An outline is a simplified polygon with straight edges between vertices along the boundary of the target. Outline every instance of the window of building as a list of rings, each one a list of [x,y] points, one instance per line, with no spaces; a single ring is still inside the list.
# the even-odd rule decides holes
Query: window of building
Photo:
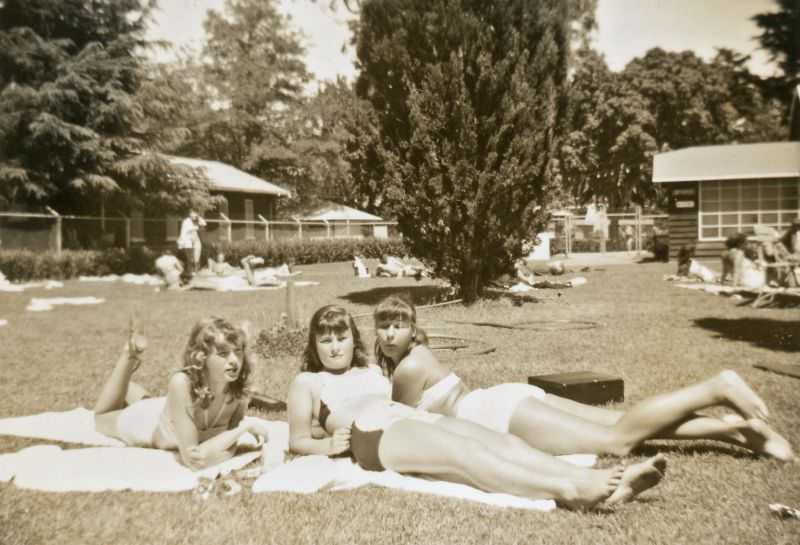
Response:
[[[715,181],[701,182],[700,187],[700,240],[721,240],[738,233],[753,234],[755,224],[770,226],[782,232],[800,212],[800,196],[798,179],[790,180],[759,180]]]

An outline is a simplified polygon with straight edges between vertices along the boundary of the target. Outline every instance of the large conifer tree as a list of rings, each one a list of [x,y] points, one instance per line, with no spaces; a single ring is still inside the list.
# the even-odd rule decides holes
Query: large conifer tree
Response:
[[[563,114],[569,42],[568,5],[559,0],[375,0],[362,3],[355,45],[361,70],[357,85],[357,92],[371,102],[375,110],[385,157],[376,173],[386,187],[384,209],[394,215],[414,254],[430,263],[438,274],[450,280],[468,303],[476,299],[489,280],[519,254],[524,241],[531,239],[544,220],[543,206],[550,183],[558,127]]]
[[[165,158],[151,151],[159,148],[158,132],[151,131],[155,114],[169,108],[141,102],[144,97],[156,98],[152,93],[137,96],[145,73],[140,53],[145,45],[142,34],[155,0],[3,0],[0,4],[0,201],[7,205],[45,203],[65,212],[97,213],[101,199],[109,209],[124,212],[134,206],[147,208],[149,212],[211,204],[206,183],[187,168],[172,167]]]

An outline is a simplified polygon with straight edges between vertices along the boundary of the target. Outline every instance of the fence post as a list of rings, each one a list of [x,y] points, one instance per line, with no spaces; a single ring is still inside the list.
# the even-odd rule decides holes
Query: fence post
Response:
[[[571,252],[571,215],[565,215],[565,230],[564,228],[565,236],[565,252],[566,256],[569,256]]]
[[[260,221],[264,224],[265,236],[265,241],[269,241],[270,237],[269,226],[269,222],[262,216],[264,215],[259,214],[258,217]]]
[[[220,212],[220,216],[221,216],[225,224],[226,232],[226,241],[231,244],[232,240],[232,222],[224,213]]]
[[[601,223],[600,236],[600,252],[604,254],[606,253],[606,233],[608,229],[609,225],[609,219],[607,213],[607,209],[604,205],[602,208],[603,212],[602,216],[598,215],[599,216],[602,217]],[[598,210],[602,209],[598,205]]]
[[[53,238],[55,247],[56,254],[60,256],[62,252],[62,218],[60,214],[50,207],[46,206],[45,208],[47,212],[54,216],[56,221],[52,229]]]
[[[637,257],[640,256],[642,247],[642,210],[640,205],[635,205],[635,235],[636,253]]]
[[[301,240],[302,240],[302,224],[300,220],[301,219],[295,218],[295,222],[297,223],[298,227],[298,239]]]
[[[329,224],[328,220],[325,219],[321,220],[325,223],[326,229],[326,238],[329,239],[331,238],[330,224]]]
[[[131,221],[129,217],[123,215],[125,223],[125,234],[124,241],[126,249],[129,249],[131,244]]]

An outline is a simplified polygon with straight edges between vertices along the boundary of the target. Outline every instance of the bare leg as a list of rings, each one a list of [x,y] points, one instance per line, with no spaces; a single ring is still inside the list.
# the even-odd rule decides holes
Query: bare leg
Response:
[[[606,471],[577,466],[536,450],[514,435],[494,431],[466,420],[447,418],[439,420],[437,424],[447,430],[477,441],[501,458],[531,471],[564,476],[570,479],[579,488],[587,483],[592,483],[598,478],[597,471]],[[619,466],[609,470],[618,474],[622,471],[620,485],[609,499],[608,503],[618,503],[630,500],[641,492],[658,484],[663,477],[667,465],[666,458],[660,454],[641,463],[628,466],[623,470]]]
[[[251,264],[251,260],[256,258],[251,255],[244,258],[240,262],[245,272],[245,274],[249,284],[252,286],[256,285],[254,276]]]
[[[569,478],[557,473],[535,472],[501,458],[479,441],[449,431],[445,427],[412,420],[401,420],[390,426],[385,432],[380,444],[379,458],[387,468],[404,473],[421,474],[471,485],[490,492],[503,492],[534,499],[552,498],[570,507],[587,508],[609,497],[619,484],[621,475],[612,471],[598,471],[596,477],[585,479],[580,488]]]
[[[781,438],[767,426],[737,425],[714,418],[697,415],[695,411],[712,405],[723,404],[734,408],[743,414],[767,414],[766,407],[754,392],[733,371],[725,371],[706,381],[677,391],[650,398],[638,404],[625,413],[592,407],[554,396],[548,396],[543,400],[528,399],[521,403],[511,422],[510,432],[521,437],[533,446],[554,454],[580,452],[607,453],[625,455],[647,438],[685,439],[716,439],[773,455],[765,446],[768,438]]]
[[[102,388],[94,408],[95,415],[101,415],[108,412],[120,410],[134,401],[146,396],[146,391],[140,385],[131,382],[131,377],[141,363],[141,356],[147,345],[146,338],[138,332],[140,328],[131,320],[128,342],[126,342],[110,376]],[[129,388],[131,394],[135,399],[129,399]]]

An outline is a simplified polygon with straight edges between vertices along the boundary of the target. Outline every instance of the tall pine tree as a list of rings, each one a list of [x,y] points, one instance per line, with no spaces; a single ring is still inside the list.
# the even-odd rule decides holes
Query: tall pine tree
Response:
[[[560,0],[375,0],[362,3],[355,45],[361,70],[356,91],[373,105],[380,130],[380,147],[387,153],[376,172],[385,188],[384,209],[394,215],[411,250],[457,287],[466,302],[474,301],[492,277],[505,268],[544,223],[546,197],[552,181],[553,158],[565,105],[565,88],[570,34],[568,5]]]

